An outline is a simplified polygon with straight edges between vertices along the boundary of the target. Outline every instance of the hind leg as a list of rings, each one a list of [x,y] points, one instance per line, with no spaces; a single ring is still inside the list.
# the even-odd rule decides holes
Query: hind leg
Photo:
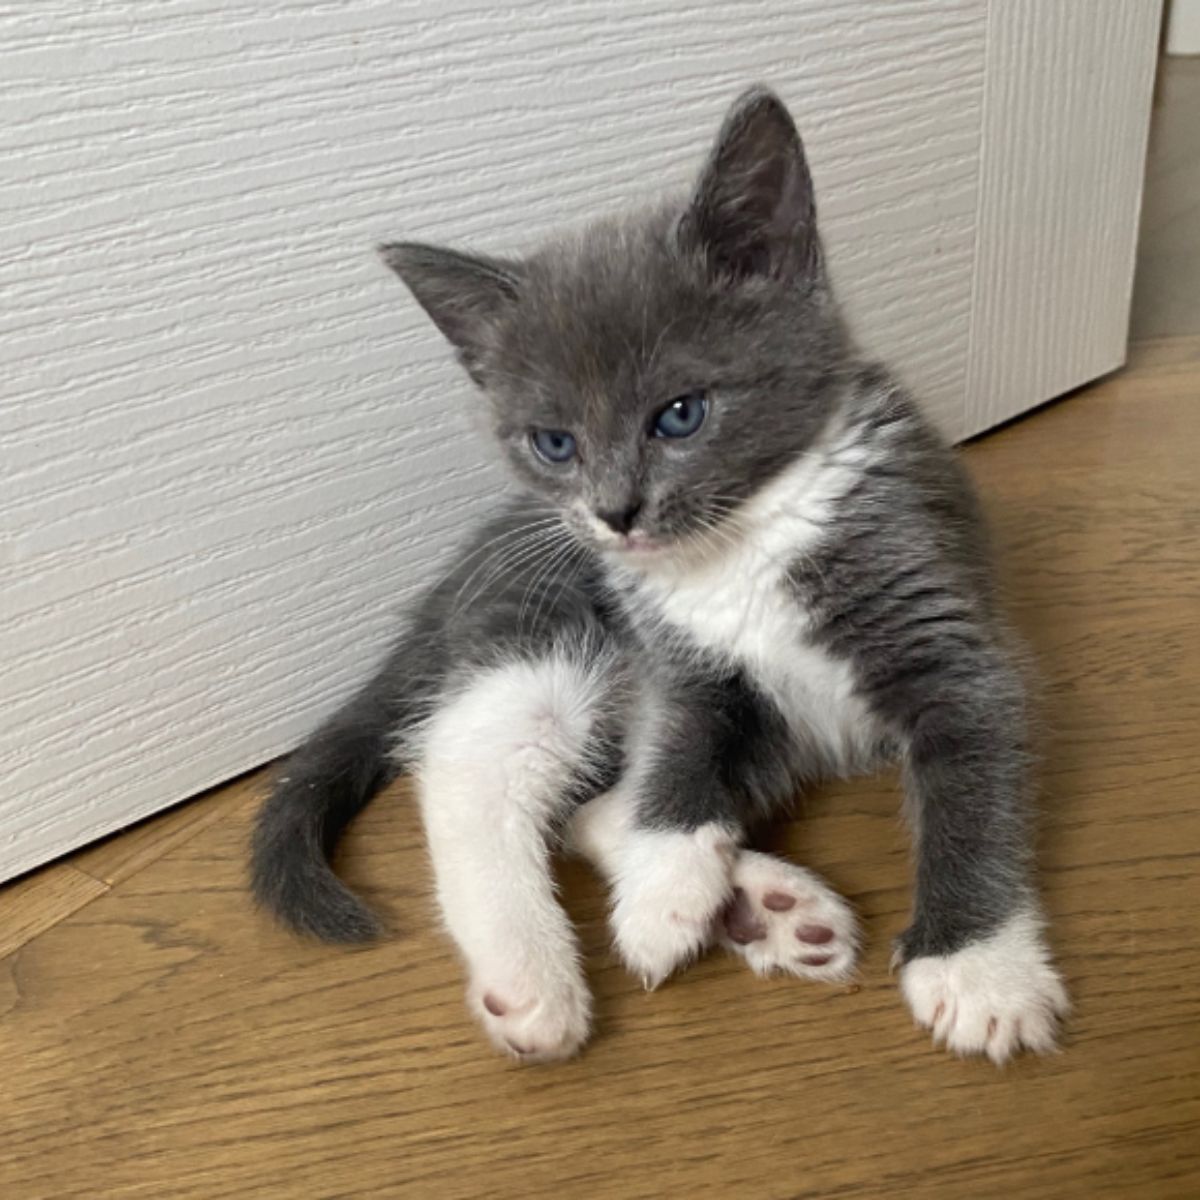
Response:
[[[420,777],[421,805],[443,918],[468,967],[467,1004],[498,1049],[526,1062],[569,1057],[581,1047],[590,1029],[590,999],[580,966],[577,943],[567,917],[555,898],[547,836],[569,806],[571,785],[586,758],[602,703],[603,684],[596,671],[557,655],[543,660],[511,663],[474,678],[469,687],[443,704],[430,724],[422,746]]]

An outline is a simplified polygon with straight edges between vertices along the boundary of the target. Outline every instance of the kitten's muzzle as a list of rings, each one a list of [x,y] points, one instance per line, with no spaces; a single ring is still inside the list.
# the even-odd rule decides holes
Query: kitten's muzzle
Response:
[[[616,533],[624,535],[629,534],[637,517],[642,509],[642,503],[639,501],[619,509],[597,511],[596,516],[605,524]]]

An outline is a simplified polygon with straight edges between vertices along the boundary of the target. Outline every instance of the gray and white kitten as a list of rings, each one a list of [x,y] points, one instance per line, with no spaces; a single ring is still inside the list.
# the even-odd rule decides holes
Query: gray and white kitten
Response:
[[[571,926],[555,897],[549,854],[561,838],[593,860],[612,886],[614,942],[629,969],[653,987],[716,940],[754,968],[831,982],[851,973],[859,940],[851,908],[811,871],[743,847],[753,827],[786,812],[797,791],[815,780],[900,760],[917,851],[913,920],[897,944],[901,988],[917,1020],[952,1050],[1004,1060],[1021,1048],[1049,1051],[1068,999],[1048,956],[1031,878],[1026,699],[995,602],[977,504],[953,455],[883,368],[861,359],[838,314],[824,265],[809,169],[790,115],[773,93],[755,88],[733,105],[691,197],[635,219],[601,222],[522,259],[489,259],[418,244],[387,245],[381,252],[451,343],[482,394],[499,450],[523,490],[465,545],[452,570],[422,597],[379,674],[295,753],[260,814],[253,849],[254,893],[291,927],[339,942],[373,938],[378,921],[335,877],[327,860],[343,827],[399,771],[416,775],[441,910],[469,970],[468,1003],[497,1048],[529,1061],[573,1055],[590,1033],[590,1003]]]

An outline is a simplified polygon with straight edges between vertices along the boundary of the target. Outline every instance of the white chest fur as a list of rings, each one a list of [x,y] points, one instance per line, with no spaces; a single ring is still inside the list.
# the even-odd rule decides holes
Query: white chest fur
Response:
[[[687,635],[688,642],[742,669],[775,702],[801,741],[814,743],[839,766],[849,770],[875,740],[869,711],[857,693],[851,664],[827,653],[810,639],[811,617],[787,581],[787,569],[821,538],[833,502],[851,482],[857,468],[839,456],[839,466],[830,466],[824,454],[813,454],[788,470],[745,506],[738,520],[736,543],[719,553],[685,565],[676,564],[640,574],[637,587],[642,599],[663,621]]]

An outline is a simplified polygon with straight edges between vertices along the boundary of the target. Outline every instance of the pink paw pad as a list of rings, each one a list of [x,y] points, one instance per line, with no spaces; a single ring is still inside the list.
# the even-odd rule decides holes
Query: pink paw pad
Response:
[[[835,935],[833,930],[825,926],[814,924],[805,924],[796,929],[795,934],[796,938],[802,942],[814,945],[823,945],[832,941]]]
[[[757,974],[767,975],[780,971],[824,981],[844,980],[853,968],[857,947],[857,931],[852,910],[821,879],[805,869],[767,855],[743,850],[734,870],[734,891],[722,914],[718,932],[726,947],[743,957]]]
[[[768,931],[765,923],[758,915],[746,892],[740,888],[735,888],[732,898],[722,913],[722,921],[726,932],[730,939],[741,946],[765,939]]]
[[[508,979],[497,986],[472,988],[468,997],[469,1006],[480,1020],[489,1038],[497,1048],[522,1062],[537,1062],[568,1058],[575,1054],[588,1034],[590,1013],[587,992],[546,987],[535,991],[524,985],[530,981]]]

